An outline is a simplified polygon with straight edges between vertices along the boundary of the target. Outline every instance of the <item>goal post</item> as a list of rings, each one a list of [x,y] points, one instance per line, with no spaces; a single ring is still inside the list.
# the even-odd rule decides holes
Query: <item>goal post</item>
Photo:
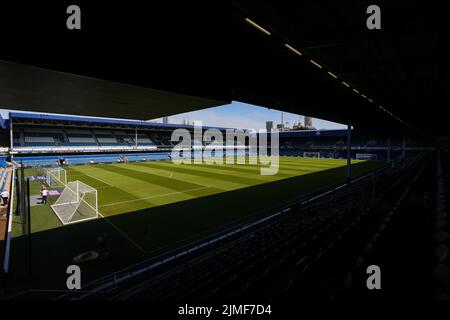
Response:
[[[303,152],[303,157],[306,158],[320,158],[320,152]]]
[[[378,158],[376,154],[362,153],[358,153],[355,158],[358,160],[377,160]]]
[[[46,174],[45,176],[46,182],[49,187],[65,186],[67,183],[67,173],[65,169],[58,167],[56,168],[51,168],[46,170]]]
[[[97,190],[80,181],[72,181],[66,185],[61,195],[51,207],[63,225],[87,220],[97,218],[99,214],[98,209],[98,197]]]

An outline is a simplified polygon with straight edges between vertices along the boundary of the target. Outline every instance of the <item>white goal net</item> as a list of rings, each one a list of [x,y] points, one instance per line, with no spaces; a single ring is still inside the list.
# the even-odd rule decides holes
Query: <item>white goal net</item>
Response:
[[[64,225],[68,224],[96,218],[98,217],[98,201],[97,190],[80,181],[72,181],[66,185],[61,195],[51,207],[59,219]]]
[[[377,160],[377,155],[375,154],[365,154],[360,153],[356,154],[356,159],[359,160]]]
[[[46,174],[45,176],[46,182],[49,187],[65,186],[67,183],[67,174],[65,169],[58,167],[56,168],[51,168],[46,170]]]
[[[304,158],[320,158],[320,152],[304,152],[303,155]]]

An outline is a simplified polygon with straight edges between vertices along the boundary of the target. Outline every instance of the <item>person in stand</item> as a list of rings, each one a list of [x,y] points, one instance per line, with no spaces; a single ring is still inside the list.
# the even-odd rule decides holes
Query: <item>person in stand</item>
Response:
[[[1,194],[2,202],[3,206],[7,206],[8,205],[9,195],[10,197],[9,192],[9,191],[5,189],[1,192]]]

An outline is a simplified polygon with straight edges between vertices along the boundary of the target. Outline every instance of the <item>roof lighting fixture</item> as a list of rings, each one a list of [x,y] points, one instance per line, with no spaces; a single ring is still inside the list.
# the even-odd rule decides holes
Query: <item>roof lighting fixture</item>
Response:
[[[329,71],[327,73],[332,77],[336,79],[338,78],[335,74]]]
[[[302,53],[290,45],[286,43],[285,42],[284,46],[296,54],[300,56],[302,56]]]
[[[342,84],[346,86],[346,87],[350,87],[351,86],[347,83],[343,81]]]
[[[245,18],[245,21],[249,24],[253,26],[255,28],[267,35],[270,36],[271,34],[270,32],[255,22],[248,18]]]
[[[311,60],[313,59],[309,60],[312,64],[321,69],[322,69],[322,66],[313,60]]]

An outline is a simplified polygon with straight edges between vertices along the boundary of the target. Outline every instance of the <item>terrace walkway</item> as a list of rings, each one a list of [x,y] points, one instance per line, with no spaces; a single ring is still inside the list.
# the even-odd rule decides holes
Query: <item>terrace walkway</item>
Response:
[[[9,206],[0,206],[0,261],[3,261],[3,256],[4,252],[3,251],[4,245],[3,241],[5,240],[6,236],[7,227],[8,219],[8,210]],[[12,168],[0,168],[0,190],[6,189],[10,190],[11,186]]]

